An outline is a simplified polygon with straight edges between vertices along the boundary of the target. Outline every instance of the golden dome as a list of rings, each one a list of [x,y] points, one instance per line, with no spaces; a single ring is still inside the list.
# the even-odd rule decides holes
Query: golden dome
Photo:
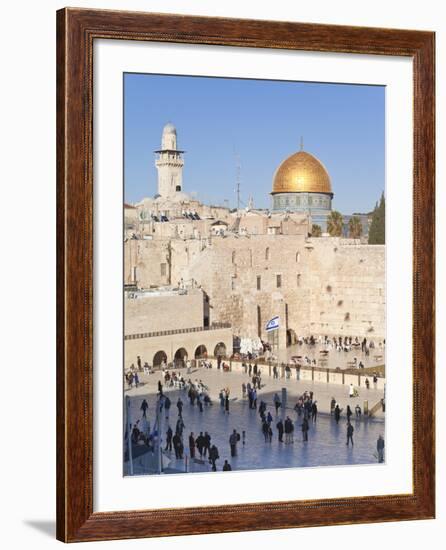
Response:
[[[278,193],[301,192],[323,193],[332,194],[330,179],[327,171],[321,162],[315,156],[303,151],[299,151],[286,159],[282,162],[276,171],[273,180],[273,187],[272,194]]]

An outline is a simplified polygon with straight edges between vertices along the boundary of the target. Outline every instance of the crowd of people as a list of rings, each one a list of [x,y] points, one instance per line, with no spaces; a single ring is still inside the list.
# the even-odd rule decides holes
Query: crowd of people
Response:
[[[162,369],[162,378],[158,383],[157,406],[165,421],[165,436],[163,443],[164,452],[175,456],[176,460],[184,460],[186,455],[192,461],[199,464],[208,464],[213,471],[217,471],[220,453],[209,431],[200,431],[197,436],[192,430],[186,436],[186,427],[183,417],[184,406],[196,407],[200,414],[205,414],[205,408],[213,405],[210,389],[200,378],[192,381],[191,377],[183,376],[181,371]],[[271,445],[276,435],[278,444],[291,445],[296,441],[294,431],[298,430],[302,433],[300,440],[305,444],[309,444],[311,427],[317,422],[318,405],[312,390],[307,390],[297,397],[294,406],[286,406],[277,392],[269,403],[262,399],[263,395],[258,393],[263,387],[261,366],[250,361],[242,363],[243,371],[249,379],[241,384],[241,398],[248,403],[247,415],[254,410],[259,413],[259,429],[266,444]],[[134,445],[146,445],[154,451],[158,436],[155,429],[151,430],[147,415],[149,406],[147,400],[143,399],[140,407],[142,418],[133,425],[130,436]],[[353,411],[348,403],[344,409],[332,398],[330,406],[330,413],[336,426],[344,415],[346,420],[346,446],[354,445],[354,427],[351,419],[353,414],[357,421],[362,417],[361,405],[356,404]],[[302,344],[313,345],[320,343],[337,346],[361,346],[362,351],[375,345],[364,338],[360,343],[357,339],[346,338],[325,338],[320,342],[312,336],[301,340]],[[237,456],[239,444],[246,446],[246,431],[234,429],[227,435],[231,460]],[[143,365],[138,355],[137,362],[138,368],[133,366],[126,374],[126,380],[129,387],[138,387],[140,369],[145,372],[147,363]],[[223,413],[229,416],[231,405],[231,391],[229,387],[223,387],[218,394],[218,400]],[[176,402],[177,415],[175,420],[171,418],[172,402],[166,389],[180,390],[180,395]],[[379,463],[384,461],[384,440],[381,435],[377,442],[377,456]],[[198,364],[201,368],[208,369],[212,368],[212,361],[202,359]],[[221,470],[230,471],[232,466],[229,460],[225,460]],[[273,379],[279,379],[279,368],[275,365],[272,370]],[[285,378],[291,378],[291,369],[287,364],[284,371]],[[217,368],[224,370],[225,362],[218,357]],[[357,392],[350,384],[349,397],[357,397]],[[372,381],[376,386],[377,378],[375,373]],[[295,412],[295,420],[287,410]],[[371,384],[366,380],[367,389]],[[192,372],[189,366],[187,374]],[[189,450],[185,454],[185,446]]]

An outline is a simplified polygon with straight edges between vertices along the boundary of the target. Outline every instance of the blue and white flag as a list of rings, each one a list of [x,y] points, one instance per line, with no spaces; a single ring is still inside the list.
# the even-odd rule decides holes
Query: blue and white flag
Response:
[[[266,325],[266,330],[267,332],[278,329],[279,327],[279,316],[276,316],[271,319],[271,321],[270,319]]]

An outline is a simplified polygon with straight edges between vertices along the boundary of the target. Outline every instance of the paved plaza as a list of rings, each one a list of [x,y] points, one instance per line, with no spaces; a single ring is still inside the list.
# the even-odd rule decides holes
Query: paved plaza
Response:
[[[184,404],[183,417],[185,426],[183,435],[185,460],[176,460],[174,452],[163,454],[163,469],[167,472],[196,472],[211,471],[208,462],[198,463],[189,460],[188,436],[192,430],[196,438],[200,432],[208,431],[212,438],[211,443],[218,447],[220,457],[217,463],[217,470],[221,470],[226,458],[234,470],[249,470],[253,469],[364,464],[376,463],[376,441],[380,433],[384,436],[384,415],[381,410],[374,418],[352,418],[354,447],[346,446],[346,423],[345,410],[348,403],[353,411],[357,403],[363,408],[364,399],[372,406],[383,397],[383,391],[361,388],[357,398],[348,398],[348,386],[290,379],[274,379],[265,373],[262,379],[262,387],[258,394],[258,404],[262,400],[267,403],[267,409],[272,415],[273,438],[271,443],[265,443],[258,411],[249,407],[247,399],[242,397],[241,385],[248,382],[248,376],[240,372],[224,372],[220,370],[199,368],[187,375],[185,370],[181,371],[186,380],[190,378],[193,382],[200,380],[208,386],[213,405],[205,407],[202,413],[197,406],[191,406],[186,391],[172,388],[164,388],[172,403],[168,421],[163,417],[162,435],[164,442],[168,423],[175,432],[177,413],[176,402],[180,396]],[[144,397],[148,402],[147,419],[153,429],[155,420],[158,380],[164,382],[162,372],[156,372],[149,375],[141,375],[139,388],[126,389],[125,395],[130,397],[130,416],[133,423],[142,417],[140,407]],[[293,410],[297,399],[306,390],[313,391],[319,412],[316,423],[310,421],[309,442],[302,442],[301,419]],[[275,415],[272,398],[277,391],[282,397],[282,387],[287,389],[286,408],[278,411],[283,420],[288,415],[294,422],[294,444],[278,443],[276,424],[280,418]],[[133,449],[133,474],[157,473],[157,458],[146,447]],[[240,440],[236,457],[230,457],[229,437],[234,428],[241,434],[245,430],[246,442],[244,446]],[[230,388],[230,408],[228,415],[221,406],[217,395],[222,388]],[[339,404],[343,410],[338,426],[329,413],[332,396]],[[129,461],[124,464],[124,473],[129,474]]]

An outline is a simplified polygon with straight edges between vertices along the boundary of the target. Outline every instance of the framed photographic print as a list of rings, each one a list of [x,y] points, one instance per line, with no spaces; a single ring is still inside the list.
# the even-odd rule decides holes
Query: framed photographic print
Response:
[[[66,542],[434,518],[434,34],[429,32],[76,9],[66,8],[57,13],[58,47],[57,134],[58,156],[58,347],[57,416],[58,451],[57,537]]]

